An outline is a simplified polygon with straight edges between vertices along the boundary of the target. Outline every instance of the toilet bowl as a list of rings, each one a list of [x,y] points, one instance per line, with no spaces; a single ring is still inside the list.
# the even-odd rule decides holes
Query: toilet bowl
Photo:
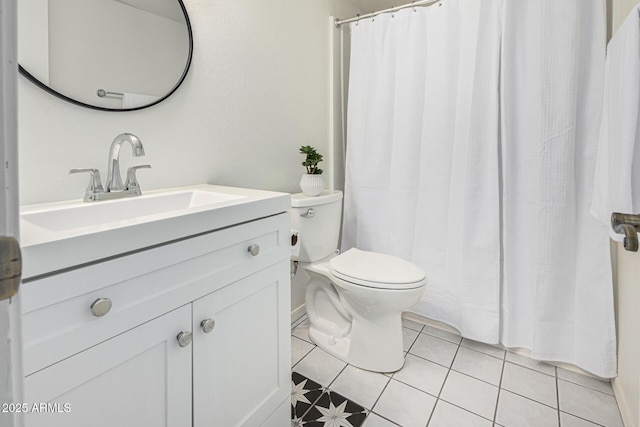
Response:
[[[417,302],[424,292],[426,281],[424,271],[414,264],[393,256],[352,248],[336,256],[340,219],[342,192],[330,191],[315,197],[306,197],[300,194],[292,196],[292,226],[299,231],[301,250],[297,260],[310,276],[305,298],[306,310],[310,321],[309,336],[317,345],[330,354],[359,368],[379,372],[391,372],[399,370],[404,364],[401,317],[401,313]]]

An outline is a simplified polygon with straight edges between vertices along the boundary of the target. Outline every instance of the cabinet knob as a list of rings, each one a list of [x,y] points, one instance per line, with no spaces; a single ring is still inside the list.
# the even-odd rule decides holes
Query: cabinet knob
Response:
[[[112,301],[108,298],[100,298],[93,302],[93,303],[90,307],[92,314],[96,317],[101,317],[105,315],[109,312],[112,307]]]
[[[185,347],[192,343],[192,333],[189,331],[185,331],[183,332],[182,332],[177,335],[177,339],[180,346],[181,347]]]
[[[253,244],[248,247],[248,251],[250,252],[252,256],[256,256],[259,254],[260,250],[260,248],[258,244]]]
[[[213,330],[215,326],[215,322],[214,319],[206,319],[201,322],[201,326],[203,330],[205,333],[209,333]]]

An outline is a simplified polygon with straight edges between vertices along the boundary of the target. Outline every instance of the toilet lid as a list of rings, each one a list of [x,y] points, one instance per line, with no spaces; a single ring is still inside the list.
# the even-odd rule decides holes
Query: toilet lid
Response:
[[[365,286],[388,289],[410,289],[422,286],[426,276],[425,272],[417,265],[394,256],[352,248],[330,260],[330,270],[333,275],[348,282]]]

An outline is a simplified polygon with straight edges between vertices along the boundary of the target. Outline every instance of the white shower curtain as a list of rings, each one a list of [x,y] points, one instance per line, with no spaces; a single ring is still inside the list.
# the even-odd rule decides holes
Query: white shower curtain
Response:
[[[589,216],[588,204],[599,115],[604,42],[603,3],[599,0],[535,0],[516,2],[500,0],[445,0],[435,6],[405,10],[352,24],[343,249],[353,247],[393,254],[416,262],[426,270],[428,285],[424,298],[413,308],[414,312],[455,326],[467,338],[529,349],[535,358],[573,363],[604,378],[615,375],[615,345],[607,230]]]
[[[502,313],[502,342],[508,346],[529,348],[535,358],[573,363],[599,376],[614,377],[616,371],[614,318],[608,228],[590,215],[590,207],[604,86],[605,32],[603,1],[563,0],[564,1],[519,2],[506,8],[503,61],[503,127],[504,273]]]

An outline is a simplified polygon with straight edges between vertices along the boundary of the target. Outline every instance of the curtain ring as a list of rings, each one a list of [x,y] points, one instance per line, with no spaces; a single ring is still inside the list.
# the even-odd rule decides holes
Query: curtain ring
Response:
[[[357,14],[356,17],[357,18],[356,22],[356,26],[359,26],[360,16],[360,14]]]

